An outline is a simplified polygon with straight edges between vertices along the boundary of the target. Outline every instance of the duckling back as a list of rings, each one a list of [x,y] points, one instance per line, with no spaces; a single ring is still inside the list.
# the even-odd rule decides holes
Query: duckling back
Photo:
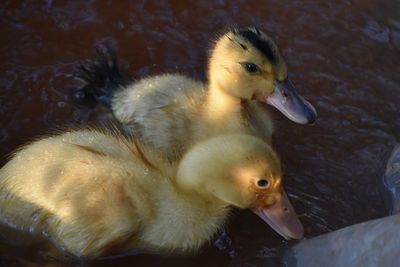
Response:
[[[128,132],[132,132],[139,137],[141,141],[163,151],[167,154],[169,158],[175,158],[184,151],[191,145],[191,141],[196,133],[195,124],[193,122],[201,120],[201,111],[206,93],[202,83],[178,74],[166,74],[148,77],[126,87],[122,90],[116,91],[112,101],[112,109],[116,118],[127,128]]]
[[[146,149],[134,139],[127,139],[121,136],[93,130],[81,130],[50,137],[29,144],[17,151],[14,156],[0,171],[0,223],[19,231],[47,238],[61,251],[68,255],[82,259],[91,259],[103,255],[118,254],[137,249],[148,251],[189,251],[199,249],[216,232],[226,219],[228,211],[225,206],[209,207],[202,199],[178,190],[174,178],[177,167],[152,149]]]
[[[91,258],[105,253],[112,243],[119,242],[128,238],[139,228],[139,222],[138,217],[145,219],[151,210],[147,200],[146,192],[139,189],[143,187],[136,177],[148,169],[137,157],[133,157],[131,149],[126,146],[125,141],[99,132],[87,131],[77,131],[43,139],[33,143],[21,149],[0,171],[0,219],[2,223],[22,231],[48,236],[61,250],[82,258]],[[134,208],[138,206],[142,209]]]

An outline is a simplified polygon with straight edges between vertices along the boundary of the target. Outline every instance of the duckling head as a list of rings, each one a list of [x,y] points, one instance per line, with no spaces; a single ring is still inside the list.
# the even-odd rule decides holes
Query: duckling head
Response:
[[[255,99],[273,106],[294,122],[302,124],[314,123],[317,115],[314,107],[297,93],[292,83],[288,78],[286,63],[274,41],[266,34],[254,27],[231,30],[218,39],[211,54],[209,65],[209,77],[210,83],[213,88],[217,88],[232,96],[248,100]]]
[[[180,163],[177,175],[177,184],[185,189],[193,191],[208,201],[228,206],[233,206],[243,209],[249,208],[264,220],[278,233],[287,239],[298,239],[303,237],[303,227],[285,193],[282,184],[282,174],[278,157],[271,147],[260,139],[254,136],[238,134],[228,134],[209,139],[193,147],[184,157]]]

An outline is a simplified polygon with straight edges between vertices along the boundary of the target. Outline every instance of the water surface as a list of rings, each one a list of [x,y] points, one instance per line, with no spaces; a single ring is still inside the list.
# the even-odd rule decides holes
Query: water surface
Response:
[[[384,216],[388,213],[381,179],[387,159],[393,146],[400,141],[400,79],[399,75],[400,49],[400,2],[395,0],[311,1],[247,0],[229,1],[225,0],[188,2],[179,0],[163,1],[1,1],[0,9],[0,165],[4,164],[9,153],[21,144],[66,124],[83,124],[105,120],[106,116],[99,113],[99,108],[80,105],[72,91],[77,85],[73,77],[75,67],[81,60],[93,57],[96,46],[111,44],[117,48],[122,67],[133,77],[137,78],[156,73],[177,71],[204,80],[209,44],[228,25],[256,25],[275,39],[287,60],[291,78],[300,93],[316,107],[319,117],[314,126],[297,126],[269,107],[276,123],[274,145],[281,157],[285,174],[287,191],[304,225],[307,238],[359,222]],[[185,257],[165,257],[153,255],[133,256],[95,262],[99,266],[136,264],[140,266],[279,266],[281,251],[294,243],[283,240],[255,215],[247,211],[237,211],[222,234],[199,254]],[[8,264],[18,264],[4,256],[1,260]]]

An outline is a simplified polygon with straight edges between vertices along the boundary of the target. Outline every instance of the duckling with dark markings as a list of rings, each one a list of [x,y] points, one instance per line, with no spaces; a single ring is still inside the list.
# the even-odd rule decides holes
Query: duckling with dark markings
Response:
[[[102,100],[107,99],[116,118],[130,131],[134,132],[144,142],[164,151],[172,159],[179,159],[191,143],[226,132],[241,132],[255,135],[270,143],[273,125],[265,106],[267,104],[274,106],[290,119],[301,124],[310,124],[316,120],[316,112],[311,104],[298,95],[288,77],[286,64],[278,48],[271,38],[253,26],[252,28],[232,29],[217,39],[211,52],[208,67],[208,82],[203,83],[179,74],[165,74],[148,77],[133,82],[127,79],[119,70],[115,54],[112,51],[110,57],[103,53],[98,59],[81,66],[81,76],[87,83],[84,90]]]

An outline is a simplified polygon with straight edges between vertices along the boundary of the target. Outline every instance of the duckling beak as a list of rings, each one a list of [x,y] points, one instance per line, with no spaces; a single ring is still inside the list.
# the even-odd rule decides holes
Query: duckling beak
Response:
[[[276,201],[273,205],[265,206],[259,206],[252,209],[252,211],[262,218],[265,222],[269,224],[271,228],[279,234],[286,239],[301,239],[304,235],[304,231],[303,227],[296,214],[285,192],[284,191],[276,197]]]
[[[270,95],[266,97],[266,102],[276,108],[281,112],[288,118],[293,121],[300,124],[311,124],[316,121],[317,114],[315,108],[307,101],[298,94],[290,80],[286,79],[284,82],[275,81],[275,85],[274,92]]]

